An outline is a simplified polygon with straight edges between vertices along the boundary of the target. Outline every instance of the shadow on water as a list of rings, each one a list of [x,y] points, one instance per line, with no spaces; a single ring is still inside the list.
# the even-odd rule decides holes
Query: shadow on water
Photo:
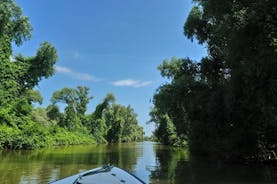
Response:
[[[188,150],[178,150],[150,142],[143,143],[100,145],[77,146],[30,151],[0,151],[0,179],[1,183],[23,184],[27,183],[31,184],[42,183],[46,183],[53,180],[64,177],[109,163],[129,171],[136,175],[147,183],[158,184],[181,184],[190,183],[194,184],[201,183],[218,183],[222,184],[241,183],[277,183],[277,167],[250,166],[226,165],[218,162],[210,161],[204,158],[194,157],[189,156]]]
[[[151,177],[151,183],[158,183],[187,184],[185,183],[192,184],[204,183],[219,184],[234,184],[241,183],[239,184],[266,183],[277,183],[277,168],[269,166],[258,166],[236,165],[225,164],[221,162],[213,161],[203,157],[196,157],[190,156],[186,150],[175,150],[171,148],[161,146],[155,149],[156,153],[156,159],[158,160],[159,166],[156,170],[152,172]]]

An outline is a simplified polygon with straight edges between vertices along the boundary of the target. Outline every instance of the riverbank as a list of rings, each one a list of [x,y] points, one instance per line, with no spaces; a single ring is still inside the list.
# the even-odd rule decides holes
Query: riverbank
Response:
[[[17,150],[21,149],[26,150],[38,149],[39,148],[55,146],[70,145],[92,144],[96,144],[96,140],[84,129],[78,129],[74,131],[69,131],[65,129],[58,126],[54,126],[47,128],[34,123],[28,123],[23,126],[19,127],[12,127],[4,125],[0,125],[0,149],[6,149]]]

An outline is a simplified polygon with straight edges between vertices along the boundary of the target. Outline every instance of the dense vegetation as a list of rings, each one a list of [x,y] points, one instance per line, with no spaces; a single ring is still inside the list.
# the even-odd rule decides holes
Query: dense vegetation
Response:
[[[157,125],[156,135],[160,141],[166,144],[175,144],[179,142],[187,141],[191,152],[195,154],[209,155],[226,160],[249,160],[260,161],[276,159],[277,149],[277,22],[277,4],[275,0],[249,0],[241,1],[219,0],[193,0],[197,4],[192,8],[184,26],[184,34],[189,38],[207,46],[208,55],[199,61],[193,61],[188,58],[173,58],[169,61],[164,61],[159,67],[162,76],[168,78],[169,82],[159,88],[154,96],[154,107],[151,113],[152,119]]]
[[[57,52],[54,46],[47,42],[42,43],[35,56],[29,57],[25,57],[22,55],[12,56],[12,44],[19,46],[25,41],[31,38],[31,26],[27,17],[23,16],[21,8],[17,6],[13,0],[1,0],[0,4],[0,106],[0,148],[17,149],[32,149],[52,145],[82,144],[84,143],[134,141],[141,140],[143,136],[143,129],[139,127],[136,119],[136,115],[131,107],[126,107],[115,103],[115,97],[111,94],[107,95],[103,102],[97,106],[95,111],[89,115],[85,114],[87,110],[87,105],[92,97],[88,96],[89,88],[80,86],[75,89],[68,88],[64,88],[54,93],[51,101],[53,103],[46,108],[34,108],[33,103],[42,103],[42,98],[39,92],[33,89],[44,78],[51,77],[54,73],[54,65],[57,60]],[[57,103],[66,103],[66,108],[61,112]]]

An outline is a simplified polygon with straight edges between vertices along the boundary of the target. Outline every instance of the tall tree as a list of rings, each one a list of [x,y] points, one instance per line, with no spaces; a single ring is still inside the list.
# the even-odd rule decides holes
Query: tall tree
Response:
[[[54,104],[61,102],[59,103],[64,103],[68,106],[65,109],[65,115],[64,117],[59,123],[61,126],[66,127],[72,130],[78,126],[80,126],[80,122],[81,123],[85,124],[85,113],[87,109],[87,105],[92,97],[89,97],[88,94],[89,89],[88,87],[78,86],[77,89],[69,88],[64,88],[58,91],[54,92],[50,101]]]
[[[184,26],[184,34],[192,40],[197,39],[200,44],[206,44],[209,54],[198,62],[193,62],[186,59],[180,59],[178,63],[175,58],[169,62],[165,62],[159,67],[162,76],[170,78],[168,84],[161,86],[154,97],[155,112],[152,113],[153,119],[157,122],[159,128],[163,116],[167,114],[175,126],[178,135],[184,134],[188,141],[192,153],[202,153],[216,156],[227,159],[244,159],[251,158],[258,159],[265,158],[267,154],[277,152],[277,122],[276,118],[277,112],[277,85],[276,81],[277,71],[277,51],[276,47],[277,33],[277,5],[275,0],[261,1],[245,1],[193,0],[196,4],[191,11]]]
[[[92,98],[93,100],[93,97],[92,96],[88,96],[89,88],[84,86],[78,86],[76,90],[77,95],[77,99],[78,103],[76,105],[76,109],[78,114],[82,116],[84,116],[86,111],[87,111],[87,105]]]
[[[105,139],[107,132],[107,126],[106,121],[104,117],[104,113],[115,103],[115,98],[113,94],[109,93],[108,93],[101,103],[97,105],[95,110],[91,115],[89,119],[88,128],[92,134],[98,141],[99,142],[106,142],[106,139]]]
[[[104,118],[107,126],[107,130],[106,139],[109,142],[125,142],[138,141],[143,139],[143,133],[142,129],[138,125],[137,118],[136,120],[136,115],[133,110],[130,106],[126,107],[118,104],[113,104],[108,110],[104,112]]]
[[[101,103],[97,105],[95,110],[90,116],[90,121],[88,125],[88,128],[94,137],[100,142],[125,142],[138,141],[143,139],[143,129],[138,124],[137,120],[137,116],[132,108],[129,106],[126,107],[115,103],[115,99],[114,95],[109,93],[106,96]]]
[[[14,42],[17,46],[21,45],[24,41],[29,40],[31,37],[31,30],[32,30],[31,26],[29,22],[29,18],[23,15],[22,12],[21,8],[15,4],[14,0],[2,0],[0,3],[0,59],[1,63],[5,61],[7,62],[12,54],[12,42]]]
[[[77,94],[75,89],[69,88],[64,88],[60,90],[53,93],[51,100],[54,106],[57,102],[64,103],[67,105],[64,111],[65,115],[64,116],[58,123],[60,126],[68,128],[69,130],[73,130],[80,123],[79,120],[78,115],[77,117],[76,106]]]
[[[2,113],[0,119],[4,119],[1,123],[5,122],[8,124],[17,124],[20,122],[26,122],[25,118],[32,110],[31,102],[35,100],[40,101],[42,100],[38,94],[39,93],[31,93],[32,88],[37,85],[40,80],[44,77],[46,78],[51,76],[54,72],[53,66],[57,59],[56,49],[50,44],[46,42],[41,44],[41,46],[38,50],[36,56],[32,57],[25,57],[21,55],[15,56],[17,57],[12,56],[12,44],[19,46],[25,41],[31,38],[31,31],[32,29],[28,17],[24,16],[20,7],[15,4],[14,0],[4,0],[0,2],[0,71],[1,69],[0,77],[0,105],[2,109]],[[18,123],[11,123],[16,122]]]

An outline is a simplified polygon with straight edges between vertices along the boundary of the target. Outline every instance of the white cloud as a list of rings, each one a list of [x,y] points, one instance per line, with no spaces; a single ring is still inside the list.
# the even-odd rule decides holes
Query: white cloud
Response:
[[[70,68],[59,66],[55,66],[55,71],[59,73],[68,74],[73,72],[69,69]]]
[[[69,68],[61,66],[55,66],[55,70],[58,74],[59,73],[72,77],[72,78],[84,81],[93,81],[93,82],[97,81],[94,77],[86,73],[82,73],[74,71]]]
[[[126,79],[124,80],[114,81],[112,84],[115,86],[124,86],[138,88],[146,86],[152,84],[152,81],[143,81],[130,79]]]

